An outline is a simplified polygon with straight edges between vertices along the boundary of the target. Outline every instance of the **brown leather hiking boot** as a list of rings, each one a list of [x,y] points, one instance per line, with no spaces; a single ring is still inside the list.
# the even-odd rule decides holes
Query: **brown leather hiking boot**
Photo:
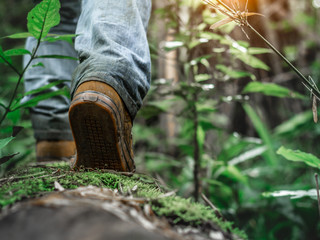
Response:
[[[64,161],[70,160],[73,155],[75,155],[75,145],[74,141],[69,141],[62,140],[58,141],[38,141],[36,145],[36,151],[37,161],[40,162],[51,161],[55,161],[66,160]]]
[[[133,172],[135,169],[133,158],[132,141],[131,128],[132,130],[132,121],[121,98],[113,88],[106,84],[98,81],[89,81],[80,85],[76,91],[69,110],[69,119],[71,128],[76,145],[77,152],[73,167],[78,168],[82,167],[87,168],[92,168],[109,169],[126,172]]]

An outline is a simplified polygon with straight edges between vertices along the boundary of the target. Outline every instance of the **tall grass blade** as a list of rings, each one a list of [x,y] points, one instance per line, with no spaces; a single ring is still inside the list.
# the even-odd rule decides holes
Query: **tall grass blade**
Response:
[[[277,157],[274,151],[273,147],[271,134],[265,125],[261,120],[260,118],[254,110],[249,104],[245,103],[244,102],[243,107],[244,109],[247,114],[252,122],[259,136],[267,147],[267,151],[263,154],[267,161],[270,166],[276,166],[278,161],[277,162]]]

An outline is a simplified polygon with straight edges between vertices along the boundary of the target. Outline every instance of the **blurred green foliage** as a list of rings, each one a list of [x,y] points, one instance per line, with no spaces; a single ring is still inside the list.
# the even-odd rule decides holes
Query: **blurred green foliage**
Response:
[[[320,152],[315,144],[319,138],[319,125],[314,123],[309,95],[294,84],[284,84],[261,82],[261,76],[268,74],[272,80],[274,74],[263,54],[271,53],[269,49],[256,47],[255,37],[249,40],[239,36],[234,24],[227,25],[217,31],[210,30],[209,26],[222,18],[206,8],[199,1],[188,1],[170,0],[161,8],[156,9],[151,22],[150,42],[151,50],[155,65],[164,58],[169,58],[167,65],[176,67],[178,79],[156,79],[161,74],[153,72],[155,79],[152,88],[138,117],[135,128],[136,144],[136,159],[141,169],[153,174],[183,195],[187,196],[194,195],[195,184],[194,170],[196,166],[195,149],[199,147],[199,190],[210,198],[214,205],[221,209],[224,215],[247,231],[250,239],[316,239],[320,236],[314,176],[314,170],[302,163],[287,162],[282,156],[287,157],[294,152],[305,158],[300,160],[306,164],[319,160],[306,152],[310,152],[319,156]],[[289,44],[277,44],[291,61],[301,62],[298,47],[299,42],[291,40]],[[319,75],[317,58],[308,56],[309,71],[315,80]],[[290,22],[285,31],[277,29],[279,35],[294,34],[301,23]],[[257,96],[272,104],[271,115],[265,115],[267,106],[261,105],[257,100]],[[309,43],[305,51],[315,51],[318,47],[311,39],[305,39]],[[232,115],[226,109],[240,107],[244,115]],[[291,111],[286,105],[296,106],[301,112]],[[156,38],[151,34],[163,32],[162,38]],[[229,130],[238,128],[245,130],[240,133]],[[176,60],[171,57],[170,52],[175,52]],[[283,101],[287,104],[274,104]],[[163,22],[167,27],[161,29]],[[294,151],[289,149],[299,149],[302,151]],[[283,65],[284,70],[289,69]]]

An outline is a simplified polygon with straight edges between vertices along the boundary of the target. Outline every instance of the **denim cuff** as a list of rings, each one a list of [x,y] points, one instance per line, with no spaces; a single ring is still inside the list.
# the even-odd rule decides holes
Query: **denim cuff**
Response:
[[[41,140],[48,141],[54,141],[52,140],[58,141],[62,140],[69,141],[73,141],[73,136],[71,130],[66,130],[62,131],[56,130],[44,130],[34,129],[34,138],[38,141],[43,141]]]
[[[69,125],[68,118],[68,114],[66,113],[59,116],[55,116],[55,119],[51,116],[47,116],[45,115],[32,113],[31,116],[32,123],[34,131],[34,136],[37,141],[46,140],[64,140],[73,141],[73,136]]]
[[[103,82],[113,87],[122,99],[132,119],[134,119],[138,111],[142,105],[142,100],[141,96],[143,96],[147,93],[149,84],[139,84],[144,81],[148,82],[147,76],[144,76],[145,79],[134,71],[132,71],[128,68],[128,64],[119,62],[113,63],[110,60],[110,64],[106,63],[102,64],[96,64],[90,63],[94,60],[88,59],[79,65],[75,72],[74,76],[74,80],[71,87],[71,99],[79,85],[88,81],[98,81]],[[92,71],[88,71],[88,69],[92,69]],[[138,82],[137,79],[141,79]],[[135,99],[134,101],[133,96]]]

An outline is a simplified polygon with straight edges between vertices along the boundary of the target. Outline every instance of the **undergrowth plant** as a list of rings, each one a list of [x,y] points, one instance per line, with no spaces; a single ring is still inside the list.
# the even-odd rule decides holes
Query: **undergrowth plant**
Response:
[[[253,35],[257,33],[247,25],[247,17],[258,15],[239,8],[237,1],[228,1],[236,4],[228,6],[214,1],[205,1],[217,3],[221,12],[210,9],[199,0],[169,0],[164,8],[156,10],[157,17],[166,22],[170,41],[163,41],[157,46],[151,44],[152,55],[156,60],[168,57],[165,53],[174,51],[177,57],[167,59],[169,65],[176,68],[178,79],[158,79],[154,81],[150,94],[139,116],[153,125],[155,120],[162,114],[174,117],[175,122],[174,127],[175,134],[166,140],[164,132],[157,127],[136,126],[136,146],[147,145],[143,152],[137,153],[137,159],[145,162],[146,169],[160,176],[169,186],[177,188],[180,194],[187,195],[192,194],[197,201],[202,192],[226,215],[248,230],[253,239],[298,239],[304,235],[312,236],[317,226],[317,217],[312,210],[315,203],[305,198],[310,195],[303,195],[302,201],[280,198],[266,197],[265,193],[285,189],[292,191],[309,189],[308,169],[288,164],[276,153],[280,146],[286,145],[291,147],[299,141],[305,141],[305,145],[316,140],[320,128],[310,122],[317,120],[317,112],[315,103],[318,93],[316,86],[311,78],[303,77],[299,70],[286,60],[284,60],[302,79],[303,84],[309,89],[313,100],[313,110],[297,114],[284,112],[292,117],[272,129],[265,122],[258,106],[252,104],[252,94],[257,93],[269,97],[288,98],[305,103],[309,97],[277,84],[257,81],[257,76],[250,72],[242,70],[243,66],[268,72],[269,68],[257,55],[272,53],[275,49],[251,47],[248,41],[237,40],[231,32],[239,24],[245,37],[249,36],[248,31],[253,31]],[[255,132],[255,137],[249,137],[227,131],[231,121],[222,109],[230,103],[242,107]],[[236,96],[232,94],[236,91],[228,91],[244,77],[247,83]],[[285,57],[277,50],[276,54]],[[211,26],[218,28],[212,31]],[[308,133],[307,142],[304,138]],[[247,1],[243,1],[245,7]]]
[[[59,0],[43,0],[30,11],[27,18],[27,24],[28,32],[17,33],[1,38],[18,39],[24,39],[29,37],[33,37],[37,39],[36,45],[31,52],[23,48],[17,48],[4,50],[2,46],[0,46],[0,63],[4,64],[13,71],[16,76],[15,79],[15,86],[12,92],[11,97],[7,100],[1,98],[0,107],[0,124],[1,132],[7,132],[10,128],[12,132],[11,136],[7,137],[1,136],[0,143],[0,165],[8,161],[19,153],[9,154],[5,154],[3,150],[17,135],[23,128],[16,125],[19,119],[19,114],[21,109],[35,106],[40,101],[59,95],[64,95],[69,96],[69,90],[65,88],[52,92],[48,92],[47,90],[52,87],[63,83],[63,81],[56,81],[40,88],[23,94],[18,94],[19,87],[23,81],[23,77],[27,69],[37,67],[46,67],[40,63],[32,66],[32,60],[39,58],[58,58],[75,59],[67,56],[45,55],[37,56],[37,51],[42,42],[47,41],[52,42],[62,40],[72,42],[73,35],[62,35],[50,34],[49,32],[51,28],[59,24],[60,20],[59,10],[60,8],[60,4]],[[29,55],[30,59],[23,68],[14,65],[12,58],[16,57],[20,57],[23,55]],[[27,101],[23,101],[24,96],[33,96]]]
[[[305,77],[283,54],[271,43],[263,36],[248,22],[247,17],[255,15],[262,15],[257,13],[250,13],[247,8],[248,4],[248,0],[247,0],[243,11],[240,10],[240,5],[239,0],[231,1],[231,7],[222,0],[203,0],[203,2],[207,4],[215,10],[220,12],[227,17],[212,25],[210,28],[214,29],[230,22],[235,22],[242,30],[246,35],[248,37],[243,27],[246,27],[250,29],[277,55],[295,72],[300,79],[302,83],[309,91],[312,98],[312,109],[314,122],[317,123],[318,119],[317,103],[320,99],[320,93],[318,88],[311,76]],[[320,160],[314,155],[297,150],[288,149],[283,146],[276,152],[288,160],[293,161],[303,162],[307,165],[319,169],[320,167]],[[308,196],[318,200],[319,204],[319,214],[320,212],[320,201],[319,194],[318,175],[315,174],[317,189],[307,190],[288,191],[284,190],[272,193],[265,193],[264,196],[290,196],[296,198],[300,198]],[[254,114],[251,109],[246,106],[245,108],[248,114]],[[262,89],[253,89],[253,92],[258,92]],[[244,89],[245,93],[248,89]],[[257,126],[256,129],[260,129]]]
[[[270,49],[251,47],[248,42],[234,40],[229,33],[237,26],[231,23],[220,30],[220,34],[210,31],[210,25],[219,26],[224,15],[219,14],[217,19],[212,18],[212,12],[203,6],[200,1],[171,1],[166,8],[157,10],[157,14],[164,18],[173,31],[173,40],[162,43],[163,52],[153,49],[154,56],[161,57],[166,52],[175,51],[179,53],[175,63],[179,77],[178,81],[160,79],[154,82],[150,97],[140,115],[146,118],[157,115],[161,112],[175,116],[178,122],[176,138],[169,141],[169,145],[174,145],[180,150],[178,163],[167,158],[168,167],[181,167],[181,175],[172,181],[190,192],[190,184],[193,183],[193,195],[195,199],[199,200],[200,193],[207,190],[205,186],[222,184],[212,178],[226,177],[235,182],[246,183],[247,179],[235,165],[262,154],[268,164],[274,167],[278,165],[277,158],[271,135],[263,124],[254,110],[247,102],[249,98],[246,94],[259,92],[269,96],[286,97],[304,99],[304,96],[276,84],[268,84],[256,81],[256,77],[251,73],[241,70],[241,64],[247,65],[254,69],[269,70],[268,66],[255,55],[270,53]],[[258,140],[242,141],[247,147],[233,153],[215,146],[206,141],[212,133],[221,134],[228,123],[219,112],[223,103],[240,102],[256,128],[262,141]],[[244,88],[242,94],[236,96],[222,95],[216,88],[215,84],[227,84],[233,80],[248,77],[252,81]],[[237,160],[237,153],[247,157]],[[178,12],[185,12],[183,17],[177,16]],[[154,161],[154,155],[146,158]],[[234,138],[231,134],[230,139]]]

